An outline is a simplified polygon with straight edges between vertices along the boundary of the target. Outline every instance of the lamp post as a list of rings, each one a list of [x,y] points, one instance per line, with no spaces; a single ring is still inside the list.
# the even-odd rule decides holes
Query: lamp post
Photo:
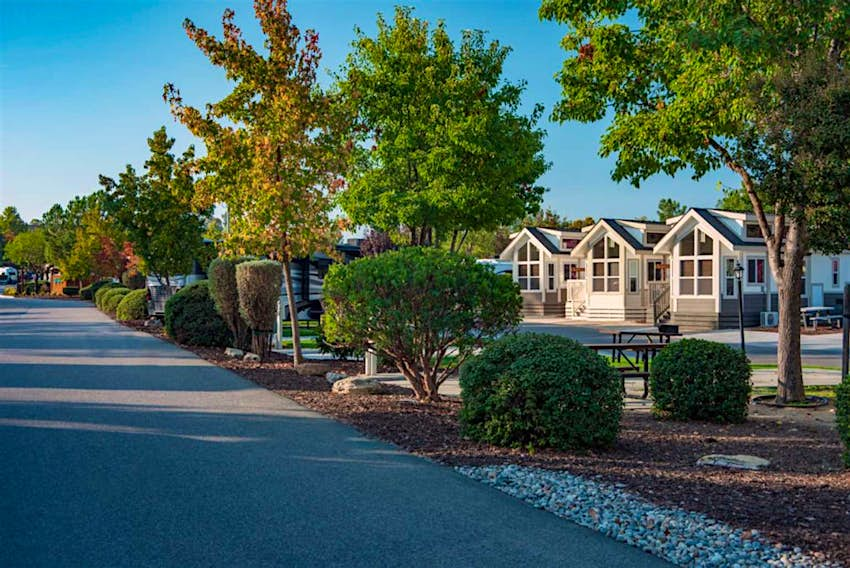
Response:
[[[738,308],[738,319],[740,335],[740,343],[742,352],[746,355],[745,337],[744,333],[743,312],[743,305],[742,282],[744,269],[740,262],[736,262],[736,265],[734,269],[734,273],[737,284]]]

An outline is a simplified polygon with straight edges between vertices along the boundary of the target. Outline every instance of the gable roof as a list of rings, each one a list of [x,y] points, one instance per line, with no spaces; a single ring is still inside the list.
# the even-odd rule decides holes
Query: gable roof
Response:
[[[559,249],[545,234],[536,227],[526,227],[526,229],[530,235],[547,249],[552,254],[567,254]]]
[[[710,210],[703,208],[693,208],[695,213],[704,220],[730,243],[735,246],[759,246],[764,243],[755,243],[744,241],[740,236],[736,234],[724,223],[713,214]]]
[[[610,227],[614,231],[629,244],[630,247],[636,251],[651,251],[652,247],[645,245],[620,224],[616,219],[607,218],[603,218],[602,221],[605,221]]]
[[[686,213],[679,217],[670,230],[654,247],[655,253],[662,253],[671,249],[685,226],[691,227],[690,222],[694,221],[698,225],[702,225],[703,230],[708,231],[714,238],[718,238],[726,244],[729,248],[734,249],[743,247],[749,249],[765,247],[765,243],[745,240],[721,220],[712,210],[704,208],[690,208]]]

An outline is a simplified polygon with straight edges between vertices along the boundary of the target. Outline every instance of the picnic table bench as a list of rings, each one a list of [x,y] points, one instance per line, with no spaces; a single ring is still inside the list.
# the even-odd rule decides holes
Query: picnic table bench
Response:
[[[668,345],[667,342],[646,343],[642,342],[634,343],[625,342],[613,343],[587,344],[585,346],[597,352],[604,351],[611,351],[613,360],[620,361],[625,360],[628,366],[617,368],[620,373],[623,391],[625,392],[625,379],[630,378],[639,378],[643,380],[644,389],[642,398],[647,399],[649,392],[648,379],[650,375],[649,362],[656,353]],[[628,352],[634,352],[634,360],[629,356]]]
[[[813,330],[817,332],[818,322],[828,323],[832,328],[836,323],[839,328],[841,328],[843,316],[839,315],[828,315],[824,316],[814,316],[809,319],[813,325]]]

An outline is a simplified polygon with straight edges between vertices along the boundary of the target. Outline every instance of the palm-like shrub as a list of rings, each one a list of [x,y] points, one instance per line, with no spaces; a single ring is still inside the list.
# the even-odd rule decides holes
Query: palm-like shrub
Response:
[[[216,310],[214,303],[209,293],[208,281],[204,280],[189,285],[181,289],[167,300],[165,307],[164,318],[165,328],[168,335],[180,344],[216,347],[226,346],[230,340],[230,334],[226,325]]]
[[[141,320],[147,316],[147,289],[138,289],[131,291],[125,295],[116,308],[116,319],[123,321]]]
[[[654,403],[653,410],[657,416],[683,420],[693,419],[724,423],[729,422],[742,422],[746,419],[751,391],[751,369],[747,357],[739,350],[724,344],[698,339],[683,339],[664,348],[652,361],[650,387]]]
[[[618,372],[608,364],[607,360],[572,339],[546,334],[518,334],[504,337],[492,343],[461,367],[460,377],[463,405],[460,416],[464,434],[475,439],[503,446],[568,449],[606,447],[616,441],[623,404],[623,395]]]
[[[515,327],[520,321],[521,298],[516,285],[506,276],[498,275],[471,257],[434,248],[407,247],[354,261],[347,265],[332,265],[323,282],[325,315],[323,330],[328,342],[360,347],[369,346],[397,367],[407,379],[419,400],[439,400],[438,388],[473,351],[486,341]],[[451,352],[451,361],[445,358]]]
[[[251,339],[252,351],[261,357],[265,357],[270,353],[271,345],[271,338],[274,331],[277,315],[277,307],[280,296],[282,277],[282,267],[279,262],[268,260],[259,260],[240,263],[236,267],[236,280],[239,303],[239,313],[251,329]]]
[[[114,315],[118,305],[121,301],[130,291],[129,289],[121,287],[123,288],[114,288],[103,295],[101,303],[101,307],[102,311],[110,315]]]
[[[240,262],[227,259],[215,259],[210,264],[208,271],[210,293],[215,303],[217,310],[229,328],[236,347],[240,349],[248,349],[250,345],[250,329],[240,313],[239,298],[236,277],[236,265]]]

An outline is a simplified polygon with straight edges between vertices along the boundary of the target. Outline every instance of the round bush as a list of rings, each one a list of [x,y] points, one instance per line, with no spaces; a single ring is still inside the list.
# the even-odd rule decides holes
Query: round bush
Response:
[[[94,295],[99,289],[108,284],[112,283],[112,281],[107,279],[103,279],[95,282],[84,287],[80,291],[80,295],[81,299],[90,301],[94,301]]]
[[[131,290],[136,290],[146,288],[147,278],[142,274],[134,270],[135,271],[126,271],[122,274],[121,279],[123,286],[124,286]]]
[[[147,315],[147,289],[140,289],[131,291],[125,295],[116,308],[116,318],[121,321],[139,320],[144,319]]]
[[[164,316],[166,330],[169,336],[179,343],[188,345],[209,346],[219,347],[228,345],[230,341],[230,331],[221,317],[216,310],[213,300],[209,292],[208,281],[204,280],[192,284],[181,289],[166,301]]]
[[[472,438],[502,446],[567,449],[607,447],[616,440],[623,404],[619,373],[602,357],[572,339],[545,334],[520,334],[503,337],[484,348],[482,352],[461,367],[460,376],[463,404],[460,414],[463,433]]]
[[[105,282],[94,292],[93,296],[95,304],[99,308],[101,308],[101,303],[105,294],[109,291],[116,288],[123,288],[119,283],[111,282]]]
[[[730,422],[741,422],[746,419],[751,389],[750,377],[751,371],[747,357],[739,350],[724,344],[698,339],[683,339],[664,348],[652,361],[650,387],[654,402],[653,411],[658,416],[684,420],[692,419],[723,423]]]
[[[130,291],[125,288],[116,288],[109,291],[102,296],[101,304],[101,308],[104,313],[111,314],[115,314],[118,305],[122,300]]]

